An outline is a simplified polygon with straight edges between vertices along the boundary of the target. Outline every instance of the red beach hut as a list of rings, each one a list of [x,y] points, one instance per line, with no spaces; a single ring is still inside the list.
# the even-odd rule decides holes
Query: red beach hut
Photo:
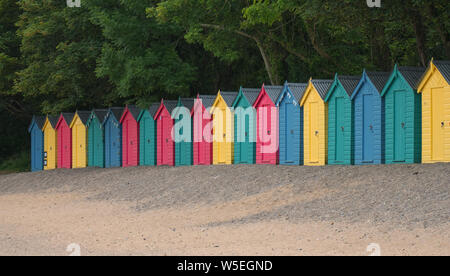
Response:
[[[198,95],[196,100],[194,104],[191,115],[193,119],[193,161],[194,165],[211,165],[213,160],[213,148],[212,121],[212,117],[209,111],[213,104],[216,98],[216,95]]]
[[[124,111],[121,117],[120,122],[122,126],[122,166],[126,167],[139,166],[139,139],[140,135],[139,132],[139,128],[138,117],[141,111],[140,109],[134,106],[127,106]]]
[[[172,133],[174,122],[171,115],[173,110],[177,107],[179,101],[166,101],[162,100],[159,108],[155,115],[154,119],[157,123],[157,166],[175,166],[175,158],[174,141]]]
[[[64,168],[68,169],[72,168],[72,132],[69,124],[73,121],[74,113],[62,113],[60,116],[55,128],[57,132],[57,168]]]
[[[272,164],[276,165],[278,162],[279,145],[278,140],[278,110],[275,104],[283,89],[283,86],[267,86],[263,85],[260,93],[253,106],[257,112],[257,130],[256,153],[256,164]]]

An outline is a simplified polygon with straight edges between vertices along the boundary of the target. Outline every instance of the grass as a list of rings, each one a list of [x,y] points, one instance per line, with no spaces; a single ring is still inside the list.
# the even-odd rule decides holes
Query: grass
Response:
[[[19,154],[13,156],[8,159],[1,161],[0,162],[0,175],[3,174],[15,173],[22,172],[30,171],[30,156],[29,152],[25,151],[24,151]]]

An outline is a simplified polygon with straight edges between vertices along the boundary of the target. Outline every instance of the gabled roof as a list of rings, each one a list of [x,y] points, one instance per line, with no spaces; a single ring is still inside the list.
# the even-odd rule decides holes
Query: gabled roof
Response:
[[[217,96],[218,95],[199,95],[199,99],[203,100],[202,101],[203,106],[206,108],[211,108],[213,105]]]
[[[361,78],[361,76],[339,76],[338,74],[337,78],[341,84],[342,86],[349,96],[350,97],[351,97],[359,82]]]
[[[148,111],[149,109],[150,116],[154,117],[159,108],[160,104],[161,103],[152,103],[149,108]]]
[[[112,107],[110,108],[109,108],[105,117],[105,119],[102,124],[104,125],[110,117],[111,117],[117,121],[119,123],[124,111],[124,108],[122,107]]]
[[[245,88],[241,87],[239,91],[238,95],[235,99],[232,105],[232,107],[234,107],[238,104],[239,100],[243,97],[247,100],[251,107],[254,103],[258,97],[259,93],[260,93],[261,89],[255,88]]]
[[[357,95],[361,89],[363,85],[367,80],[371,82],[375,88],[380,94],[381,95],[385,86],[389,80],[390,74],[389,72],[367,72],[364,70],[362,77],[354,91],[351,98],[353,100]]]
[[[134,119],[134,120],[138,121],[141,110],[141,109],[133,105],[127,105],[124,111],[121,116],[120,121],[121,124],[123,120],[124,120],[126,112],[128,111],[132,116]]]
[[[381,94],[382,91],[389,78],[390,74],[389,72],[367,72],[367,75],[370,80],[373,84],[379,93]]]
[[[413,90],[416,90],[420,80],[422,77],[426,69],[422,67],[398,67],[396,64],[387,82],[382,91],[382,96],[384,96],[385,95],[396,78],[399,75],[403,76],[403,78]]]
[[[307,87],[307,83],[286,83],[286,85],[289,89],[293,95],[296,101],[299,102],[301,99]]]
[[[195,101],[195,99],[193,98],[180,98],[179,102],[182,106],[186,107],[189,111],[191,111],[194,105]]]
[[[282,92],[283,90],[283,86],[263,86],[267,94],[274,104],[275,104],[278,98]]]
[[[91,113],[90,111],[76,111],[76,113],[75,113],[83,124],[84,125],[86,125],[89,120]],[[75,119],[75,116],[74,117]]]
[[[108,112],[108,110],[106,109],[94,109],[93,112],[99,121],[101,125],[105,119]]]
[[[327,93],[333,82],[333,80],[314,79],[312,79],[311,82],[314,87],[317,91],[322,99],[325,100]]]
[[[45,122],[45,117],[43,116],[38,116],[34,115],[29,126],[28,131],[31,132],[32,127],[35,123],[37,127],[42,130],[43,127]]]
[[[75,113],[61,113],[61,114],[56,125],[56,127],[57,129],[63,120],[67,125],[67,126],[71,126],[70,125],[74,117]]]
[[[58,122],[59,118],[58,116],[54,116],[48,115],[47,117],[49,122],[53,129],[55,129]]]
[[[439,71],[443,76],[447,82],[448,83],[450,84],[450,61],[439,61],[435,60],[437,61],[433,61],[434,64]]]
[[[238,94],[237,92],[232,92],[220,91],[220,93],[222,97],[226,103],[228,107],[230,107],[232,106],[234,101]]]
[[[164,101],[163,103],[165,107],[172,116],[173,109],[174,110],[178,105],[178,101],[172,100],[174,101]]]

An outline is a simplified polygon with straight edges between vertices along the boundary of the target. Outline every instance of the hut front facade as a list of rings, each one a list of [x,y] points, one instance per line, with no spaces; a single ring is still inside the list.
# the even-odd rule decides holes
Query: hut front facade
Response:
[[[303,107],[304,113],[304,165],[309,166],[321,166],[326,165],[328,152],[327,148],[328,114],[328,106],[325,100],[326,95],[333,81],[331,80],[316,80],[310,79],[300,102],[300,106]]]
[[[328,164],[335,165],[352,165],[354,162],[353,158],[354,154],[354,135],[353,131],[354,125],[354,114],[353,101],[350,99],[361,78],[360,76],[340,76],[336,74],[334,81],[327,94],[325,101],[328,105]]]
[[[417,83],[424,74],[425,68],[411,67],[399,67],[396,65],[390,77],[381,94],[384,100],[385,114],[385,126],[384,130],[385,136],[385,164],[402,163],[421,163],[421,126],[422,122],[421,103],[421,94],[417,94],[416,87]]]
[[[31,158],[31,162],[30,166],[32,172],[37,171],[42,171],[44,163],[44,137],[42,129],[45,121],[45,116],[33,116],[32,120],[28,129],[29,134],[30,132]]]
[[[44,170],[52,170],[57,168],[57,137],[56,126],[58,122],[58,116],[46,116],[45,122],[43,126],[44,140]]]
[[[303,155],[303,109],[300,105],[300,101],[307,86],[307,83],[290,83],[286,82],[282,91],[276,103],[276,104],[279,109],[279,164],[284,165],[303,165],[304,160]]]
[[[161,104],[155,103],[150,105],[149,109],[142,110],[138,118],[140,135],[140,155],[139,153],[140,162],[139,162],[141,166],[156,166],[156,148],[157,140],[156,123],[154,117],[160,105]]]
[[[277,164],[279,156],[279,140],[278,142],[279,128],[278,109],[275,104],[284,87],[280,86],[267,86],[263,85],[258,96],[253,105],[257,113],[256,157],[256,164]]]
[[[83,168],[87,167],[87,123],[89,119],[91,112],[87,111],[77,111],[74,116],[72,122],[70,123],[70,127],[72,131],[72,168]]]
[[[118,107],[113,107],[108,110],[103,123],[104,134],[105,152],[105,168],[120,167],[122,164],[122,127],[120,123],[124,108]]]
[[[193,165],[211,165],[213,160],[213,138],[212,131],[213,125],[212,116],[210,112],[212,106],[215,100],[216,96],[212,95],[198,95],[195,101],[194,107],[191,115],[193,119]]]
[[[194,98],[180,98],[178,102],[176,111],[173,115],[175,125],[174,128],[175,150],[175,166],[189,166],[193,164],[193,160],[192,125],[192,119],[191,115],[194,104]]]
[[[229,165],[233,164],[234,154],[234,116],[232,108],[232,104],[237,96],[238,92],[227,92],[219,91],[214,102],[211,110],[213,117],[213,165],[220,165],[225,164]]]
[[[139,128],[139,124],[137,120],[141,110],[134,106],[127,106],[124,111],[120,120],[120,124],[122,125],[122,166],[126,167],[139,166],[139,135],[140,137]]]
[[[384,164],[385,140],[384,131],[385,117],[384,100],[380,95],[390,75],[390,72],[368,72],[364,71],[360,81],[352,96],[354,103],[354,116],[355,132],[354,159],[356,165]]]
[[[234,164],[254,164],[256,161],[256,111],[253,105],[257,98],[261,90],[257,88],[245,88],[241,87],[239,92],[232,106],[234,113]]]
[[[173,137],[172,132],[174,125],[174,121],[172,117],[172,113],[178,104],[178,101],[166,101],[162,100],[158,110],[157,111],[154,118],[157,124],[157,166],[175,166],[175,146]]]
[[[98,167],[102,168],[105,167],[105,155],[103,123],[107,114],[108,110],[104,109],[94,109],[91,113],[89,119],[87,123],[88,137],[88,167]]]
[[[57,162],[58,168],[64,168],[68,169],[72,168],[72,132],[69,124],[73,121],[74,113],[62,113],[59,118],[56,126],[57,138]]]
[[[418,86],[417,90],[422,96],[422,163],[450,162],[450,61],[436,61],[432,60]]]

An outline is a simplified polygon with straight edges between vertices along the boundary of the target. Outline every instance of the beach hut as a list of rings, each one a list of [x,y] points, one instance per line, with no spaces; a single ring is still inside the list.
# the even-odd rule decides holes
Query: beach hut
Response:
[[[213,165],[226,164],[233,165],[234,153],[234,117],[232,107],[233,102],[237,96],[238,92],[225,92],[219,91],[213,104],[211,109],[211,113],[213,116]]]
[[[303,109],[299,104],[307,85],[306,83],[290,83],[286,82],[282,91],[276,103],[279,110],[279,163],[282,165],[303,165]]]
[[[194,104],[194,98],[180,98],[178,102],[177,107],[173,115],[175,125],[174,127],[175,149],[175,166],[188,166],[193,165],[193,161],[192,124],[192,119],[191,115]]]
[[[128,105],[125,109],[120,120],[120,124],[122,125],[122,166],[124,167],[139,166],[139,135],[140,137],[139,128],[139,124],[137,120],[141,110],[134,106]]]
[[[354,123],[353,114],[353,101],[350,99],[361,78],[360,76],[341,76],[337,74],[336,75],[333,83],[328,91],[325,101],[328,106],[328,164],[333,165],[352,165],[354,156],[353,151],[354,147],[353,146],[354,139],[353,132]]]
[[[161,104],[156,103],[152,103],[149,108],[141,111],[138,117],[140,136],[140,148],[139,146],[140,155],[139,153],[140,162],[139,162],[141,166],[156,166],[156,148],[157,140],[156,123],[154,117],[160,105]]]
[[[44,160],[44,138],[42,129],[45,122],[45,116],[33,116],[32,120],[29,126],[28,131],[30,133],[31,143],[31,172],[43,170]]]
[[[352,100],[354,103],[354,160],[355,165],[374,164],[380,164],[384,163],[384,144],[385,146],[384,131],[385,116],[384,109],[384,100],[380,95],[390,75],[390,72],[368,72],[364,71],[361,79],[352,95]]]
[[[85,168],[87,165],[87,129],[86,125],[89,119],[91,112],[87,111],[76,111],[71,123],[70,122],[70,127],[72,131],[72,168]]]
[[[279,132],[278,125],[278,109],[275,104],[284,86],[267,86],[263,85],[258,96],[253,105],[256,110],[257,114],[256,162],[258,164],[278,164],[278,158],[279,148],[278,139]]]
[[[122,127],[120,123],[124,108],[120,107],[112,107],[109,108],[104,120],[103,125],[104,132],[105,154],[105,168],[120,167],[122,164]]]
[[[384,100],[385,114],[385,160],[386,164],[401,163],[421,163],[421,129],[422,131],[421,94],[417,93],[416,87],[418,82],[425,72],[425,68],[417,67],[399,67],[396,65],[390,77],[381,94]]]
[[[172,114],[173,110],[177,107],[179,101],[167,101],[161,100],[160,106],[155,114],[154,118],[157,125],[157,166],[175,166],[175,154],[174,141],[172,133],[174,125],[174,121],[172,118]]]
[[[88,148],[87,146],[88,154],[88,167],[98,167],[102,168],[105,167],[105,161],[104,154],[105,156],[104,145],[104,134],[103,123],[105,119],[108,109],[94,109],[91,113],[87,123],[88,137]]]
[[[254,164],[256,161],[256,111],[253,105],[256,100],[257,99],[261,89],[255,88],[246,88],[240,87],[238,95],[234,101],[232,107],[234,111],[234,164]]]
[[[57,134],[56,127],[59,118],[56,116],[52,116],[48,115],[45,120],[43,127],[44,139],[44,170],[51,170],[57,168]]]
[[[213,145],[212,124],[213,126],[212,117],[210,110],[211,106],[213,105],[216,97],[215,95],[198,95],[195,101],[193,110],[191,115],[193,119],[193,165],[211,165],[213,160]]]
[[[57,162],[58,168],[64,168],[68,169],[72,168],[72,132],[69,124],[73,121],[74,113],[62,113],[59,118],[56,126],[57,138]]]
[[[417,92],[422,95],[422,163],[450,162],[450,61],[436,61],[432,60],[429,65],[418,86]]]
[[[328,80],[310,79],[300,102],[300,106],[303,107],[304,116],[303,120],[304,124],[304,165],[311,166],[321,166],[326,165],[327,159],[327,131],[328,127],[327,123],[328,117],[328,107],[326,102],[325,104],[325,97],[333,81],[334,80]]]

